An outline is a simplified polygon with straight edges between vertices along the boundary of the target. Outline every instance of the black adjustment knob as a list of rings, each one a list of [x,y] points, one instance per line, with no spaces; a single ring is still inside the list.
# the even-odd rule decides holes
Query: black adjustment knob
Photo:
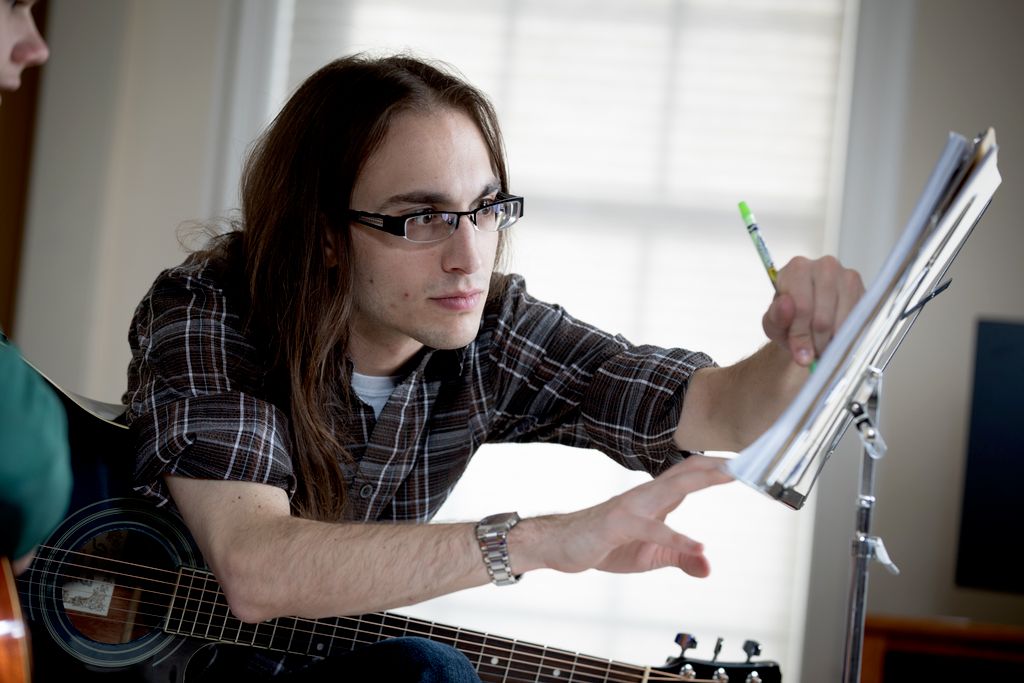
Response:
[[[681,655],[685,655],[687,650],[697,647],[698,643],[695,637],[688,633],[678,633],[673,641],[681,647]]]
[[[761,651],[760,643],[753,640],[746,640],[743,644],[742,648],[747,656],[746,662],[750,663],[752,657],[760,655]]]
[[[714,649],[713,653],[712,662],[715,662],[722,648],[724,640],[722,637],[718,637]]]

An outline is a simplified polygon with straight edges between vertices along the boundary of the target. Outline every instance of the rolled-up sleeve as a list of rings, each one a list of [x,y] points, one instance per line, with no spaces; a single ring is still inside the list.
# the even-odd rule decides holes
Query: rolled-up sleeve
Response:
[[[162,505],[170,501],[162,477],[167,474],[196,478],[250,481],[278,486],[294,494],[295,480],[289,454],[290,443],[286,413],[267,399],[263,386],[265,375],[256,350],[243,335],[240,316],[218,277],[218,269],[194,256],[178,267],[162,273],[139,305],[128,334],[132,350],[125,401],[135,446],[135,490]]]

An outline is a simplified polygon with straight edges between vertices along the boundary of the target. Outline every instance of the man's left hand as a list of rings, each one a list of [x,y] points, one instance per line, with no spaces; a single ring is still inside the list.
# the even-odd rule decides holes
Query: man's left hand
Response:
[[[778,274],[776,285],[777,294],[762,319],[763,328],[769,339],[787,349],[795,362],[803,366],[810,365],[823,351],[864,291],[863,281],[857,271],[843,267],[834,257],[826,256],[815,260],[799,257],[792,259]]]

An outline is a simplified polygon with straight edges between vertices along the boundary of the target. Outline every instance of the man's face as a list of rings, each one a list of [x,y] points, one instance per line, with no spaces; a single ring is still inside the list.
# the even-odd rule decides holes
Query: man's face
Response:
[[[351,224],[353,252],[354,308],[349,351],[357,371],[367,374],[392,374],[424,345],[440,349],[461,348],[476,336],[496,256],[498,233],[478,232],[467,217],[463,217],[454,233],[444,241],[420,245],[365,226]],[[382,144],[368,160],[353,189],[351,207],[356,210],[398,216],[427,210],[462,211],[474,209],[495,198],[499,185],[483,136],[474,121],[462,112],[446,109],[432,112],[406,112],[395,117]]]
[[[16,91],[21,84],[21,73],[24,68],[44,63],[48,57],[48,49],[36,28],[30,9],[36,0],[3,0],[0,9],[0,90]]]

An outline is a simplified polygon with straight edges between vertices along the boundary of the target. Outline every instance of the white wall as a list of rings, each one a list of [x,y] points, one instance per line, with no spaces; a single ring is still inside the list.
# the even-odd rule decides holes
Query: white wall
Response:
[[[875,611],[908,615],[947,614],[1024,625],[1024,597],[958,589],[952,584],[970,408],[975,326],[980,317],[1024,321],[1024,199],[1020,188],[1024,169],[1024,90],[1021,78],[1024,50],[1019,34],[1024,21],[1024,4],[1002,0],[919,0],[905,141],[907,163],[903,174],[902,215],[906,215],[949,129],[972,135],[990,124],[997,132],[1003,181],[988,211],[950,270],[954,285],[923,313],[887,376],[885,422],[892,455],[878,489],[882,503],[877,520],[879,533],[885,534],[908,576],[892,578],[881,572],[874,586],[871,605]]]
[[[158,271],[183,259],[175,228],[184,221],[206,218],[211,204],[211,148],[221,109],[216,89],[222,66],[230,3],[184,0],[169,2],[131,2],[127,0],[92,0],[88,3],[52,1],[47,30],[53,56],[45,68],[17,311],[15,337],[27,358],[67,389],[111,402],[120,401],[129,355],[126,332],[134,309]]]
[[[1024,197],[1019,190],[1024,164],[1024,89],[1020,88],[1024,54],[1018,33],[1024,22],[1024,4],[1002,0],[900,0],[866,0],[863,5],[840,252],[843,259],[873,274],[905,221],[950,130],[970,136],[991,125],[997,129],[1003,182],[989,209],[950,270],[953,286],[925,309],[885,374],[881,423],[890,452],[879,468],[874,529],[903,573],[894,577],[875,564],[869,582],[868,612],[909,616],[955,616],[983,621],[1024,625],[1024,597],[955,587],[954,576],[969,413],[975,324],[983,316],[1024,321]],[[804,681],[838,681],[840,677],[845,632],[846,602],[860,455],[856,439],[851,434],[819,483],[817,512],[803,671]]]
[[[957,589],[952,581],[967,422],[974,322],[982,314],[1024,320],[1024,232],[1017,217],[1024,214],[1020,177],[1024,162],[1024,105],[1019,70],[1024,64],[1024,50],[1016,34],[1024,21],[1024,4],[1001,0],[864,0],[840,250],[845,259],[872,275],[901,226],[949,130],[972,134],[989,123],[997,128],[1004,185],[952,270],[954,286],[925,311],[887,373],[882,417],[891,453],[881,466],[876,527],[904,575],[892,578],[876,567],[871,576],[870,609],[909,615],[953,615],[1024,624],[1024,598]],[[53,56],[45,71],[15,336],[29,358],[70,389],[112,402],[120,399],[128,357],[127,329],[134,307],[159,270],[182,260],[175,229],[183,221],[208,217],[223,190],[212,177],[225,105],[219,96],[230,51],[235,2],[94,0],[87,3],[53,0],[48,32]],[[839,679],[858,454],[850,438],[820,481],[817,510],[803,678],[808,682]]]

